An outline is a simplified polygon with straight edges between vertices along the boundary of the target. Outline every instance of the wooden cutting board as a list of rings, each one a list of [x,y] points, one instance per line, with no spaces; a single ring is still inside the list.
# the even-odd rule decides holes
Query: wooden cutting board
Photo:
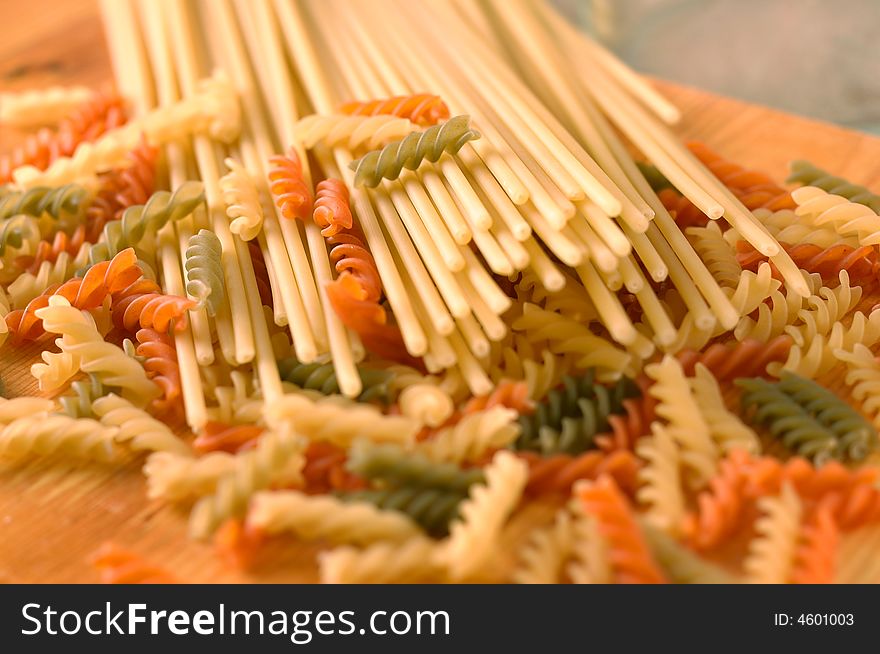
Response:
[[[186,538],[186,512],[146,500],[140,458],[123,466],[103,467],[92,465],[75,467],[37,462],[22,468],[0,467],[0,582],[38,583],[53,582],[65,583],[98,581],[86,558],[104,541],[111,540],[142,553],[175,571],[182,580],[194,582],[308,582],[317,580],[315,562],[316,547],[290,540],[272,545],[262,566],[246,574],[231,570],[218,559],[210,546]],[[804,158],[853,181],[880,189],[880,139],[807,119],[660,81],[656,85],[683,110],[683,120],[677,130],[682,139],[699,139],[732,160],[784,179],[789,160]],[[112,79],[96,1],[58,2],[54,0],[0,0],[0,16],[6,26],[0,45],[0,90],[16,90],[58,84],[100,85]],[[38,358],[37,349],[14,350],[0,349],[0,377],[12,395],[33,394],[37,389],[27,369]],[[546,515],[546,507],[531,506],[516,519],[505,536],[515,541],[539,515]],[[6,149],[21,137],[0,126],[0,149]],[[511,564],[509,547],[498,559],[498,568]]]

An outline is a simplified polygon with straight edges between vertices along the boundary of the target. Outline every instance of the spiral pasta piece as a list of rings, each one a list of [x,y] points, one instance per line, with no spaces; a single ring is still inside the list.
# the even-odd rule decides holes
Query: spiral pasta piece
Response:
[[[755,523],[756,536],[749,546],[749,553],[744,563],[744,568],[748,580],[752,583],[788,583],[792,573],[797,549],[800,522],[803,508],[797,494],[789,484],[784,484],[780,496],[762,498],[757,502],[762,515]]]
[[[47,214],[53,218],[58,219],[66,215],[78,215],[84,210],[89,197],[89,191],[82,186],[75,184],[68,184],[57,188],[41,187],[36,187],[23,191],[10,190],[0,187],[0,219],[5,219],[18,214],[24,214],[37,217]]]
[[[387,98],[381,98],[363,102],[357,101],[347,102],[340,106],[340,113],[358,116],[371,116],[388,115],[406,118],[415,123],[432,125],[449,118],[449,109],[439,96],[427,94],[415,94],[407,96],[395,96]]]
[[[800,243],[793,245],[780,241],[780,245],[789,255],[798,267],[809,272],[819,273],[824,280],[833,280],[842,272],[847,272],[854,282],[871,284],[875,281],[877,268],[880,264],[874,247],[870,245],[854,247],[844,243],[837,243],[825,248],[809,243]],[[744,241],[738,241],[737,246],[737,260],[744,269],[753,270],[767,261],[766,257]],[[775,277],[781,277],[775,267],[770,263]]]
[[[396,180],[404,168],[415,171],[423,161],[436,162],[446,151],[454,155],[469,141],[480,138],[480,134],[469,127],[470,117],[466,115],[459,115],[441,124],[432,126],[423,132],[412,132],[403,140],[391,143],[380,150],[375,150],[350,163],[349,167],[355,171],[354,186],[376,187],[383,179]]]
[[[331,246],[329,254],[330,260],[340,277],[349,276],[356,281],[361,291],[362,299],[368,302],[376,302],[381,298],[382,286],[378,270],[373,257],[362,238],[350,232],[336,234],[328,238],[327,243]]]
[[[321,143],[329,147],[344,147],[353,151],[361,147],[372,149],[380,148],[387,143],[401,139],[418,127],[406,118],[389,115],[370,116],[337,114],[317,115],[303,117],[294,125],[294,136],[306,148],[312,148]]]
[[[401,542],[390,543],[376,542],[361,550],[348,546],[337,547],[329,551],[322,552],[318,557],[321,582],[328,584],[383,583],[410,583],[443,580],[444,569],[436,563],[436,555],[437,545],[430,539],[420,536],[414,536]]]
[[[92,565],[99,571],[102,584],[174,584],[179,583],[176,577],[162,568],[151,563],[138,554],[110,543],[105,543],[91,558]]]
[[[275,155],[269,159],[270,169],[268,175],[269,187],[275,203],[284,218],[307,220],[312,214],[314,198],[310,187],[305,180],[303,169],[298,153],[292,148],[287,155]]]
[[[593,482],[581,482],[576,490],[576,495],[582,503],[586,513],[594,517],[598,524],[598,531],[607,541],[614,583],[635,583],[650,584],[665,583],[664,576],[653,559],[633,513],[623,495],[611,479],[604,476]]]
[[[177,331],[185,329],[187,322],[187,313],[198,304],[189,298],[152,292],[128,294],[113,305],[112,312],[114,323],[117,327],[133,332],[143,328],[165,332],[172,328]]]
[[[0,157],[0,183],[12,181],[16,170],[23,166],[27,166],[39,171],[48,169],[57,160],[71,156],[80,144],[93,141],[106,132],[123,125],[127,119],[124,101],[117,94],[96,94],[64,117],[55,132],[45,128],[27,138],[23,144],[13,150],[10,154]],[[52,187],[58,184],[44,184]]]
[[[558,510],[552,524],[544,528],[534,530],[530,538],[521,549],[519,555],[520,562],[513,574],[513,582],[521,584],[548,584],[559,583],[563,577],[574,539],[572,517],[567,508]]]
[[[14,459],[18,460],[31,456],[61,456],[75,459],[108,462],[115,458],[114,439],[117,433],[116,429],[104,426],[94,420],[87,418],[74,418],[64,415],[43,415],[37,414],[17,418],[0,428],[0,458]]]
[[[86,242],[86,225],[79,225],[70,236],[66,231],[58,231],[51,241],[44,239],[39,242],[33,255],[18,257],[15,264],[29,273],[35,274],[39,272],[44,262],[55,263],[61,255],[65,254],[69,257],[75,257],[81,250]]]
[[[439,430],[428,439],[418,444],[416,451],[433,461],[438,462],[460,463],[479,460],[489,452],[509,446],[515,441],[519,433],[519,428],[516,421],[516,412],[496,405],[483,411],[467,414],[455,425]]]
[[[124,399],[114,394],[109,394],[94,401],[92,409],[95,415],[102,425],[117,429],[116,442],[127,444],[132,450],[152,452],[162,451],[186,455],[191,449],[180,439],[174,435],[166,425]]]
[[[120,220],[110,222],[105,225],[100,242],[92,246],[89,257],[92,265],[111,258],[117,253],[129,247],[133,247],[137,250],[147,232],[153,233],[157,232],[168,223],[181,219],[189,215],[204,202],[204,189],[201,182],[185,181],[174,192],[160,191],[153,193],[145,204],[131,206],[125,210]]]
[[[801,584],[827,584],[834,583],[836,576],[836,561],[840,539],[839,530],[829,506],[823,506],[806,519],[802,525],[791,578],[792,583]]]
[[[102,305],[108,296],[118,298],[132,285],[142,279],[144,273],[138,265],[134,250],[129,248],[120,252],[110,261],[105,261],[90,268],[82,278],[74,278],[32,300],[24,309],[10,312],[6,317],[7,325],[16,342],[37,339],[44,331],[37,312],[48,305],[52,296],[65,298],[74,308],[85,310],[94,309]]]
[[[808,161],[796,160],[791,163],[791,173],[786,182],[819,188],[831,194],[844,197],[851,201],[870,207],[874,211],[880,213],[880,196],[863,186],[854,184],[843,178],[832,175]]]
[[[59,296],[54,296],[47,307],[38,310],[37,317],[42,320],[44,329],[48,332],[62,335],[56,342],[62,353],[78,361],[79,368],[87,373],[94,373],[105,385],[121,388],[124,397],[142,406],[156,397],[158,392],[155,386],[147,377],[144,369],[139,362],[129,357],[118,347],[106,341],[96,328],[93,320],[81,311],[71,306],[67,300]],[[52,368],[52,364],[35,364],[35,377],[43,370]]]
[[[190,532],[194,538],[203,539],[211,535],[227,518],[244,516],[250,498],[256,493],[273,485],[291,485],[301,483],[302,454],[303,445],[301,439],[290,431],[270,432],[262,437],[255,449],[242,453],[236,457],[234,469],[219,479],[214,493],[201,499],[192,509],[189,522]]]
[[[136,334],[138,344],[135,350],[135,355],[142,358],[142,364],[147,375],[161,391],[161,396],[152,402],[154,408],[159,414],[171,411],[177,406],[182,397],[182,389],[180,373],[174,342],[170,336],[152,329],[139,329]]]
[[[637,493],[638,501],[647,507],[645,518],[650,524],[668,533],[677,533],[685,514],[685,500],[679,468],[679,448],[669,431],[656,421],[652,426],[650,437],[640,440],[636,450],[638,454],[647,463],[638,473],[642,484]]]
[[[671,435],[680,448],[680,455],[683,466],[689,469],[691,474],[689,483],[696,487],[704,486],[714,475],[719,454],[718,449],[711,437],[711,433],[708,425],[700,412],[681,364],[673,357],[666,355],[661,362],[645,366],[645,372],[655,383],[647,390],[658,402],[655,410],[658,416],[666,420]]]
[[[85,379],[72,382],[68,392],[58,398],[62,413],[74,418],[94,418],[93,405],[95,400],[104,396],[109,392],[95,375],[91,374]]]
[[[406,516],[396,511],[385,511],[365,502],[344,502],[332,496],[311,496],[295,491],[258,492],[253,498],[247,517],[247,525],[260,529],[269,534],[292,532],[301,538],[312,540],[323,539],[338,543],[368,544],[379,541],[402,543],[420,535],[419,527]]]
[[[56,85],[45,88],[35,88],[20,92],[0,92],[0,123],[19,128],[27,128],[54,124],[94,97],[95,92],[87,87],[81,86],[63,86]]]
[[[406,387],[398,396],[398,407],[403,415],[411,418],[428,427],[438,427],[443,424],[452,416],[454,409],[454,403],[452,397],[443,389],[435,384],[423,384]]]
[[[729,574],[717,566],[701,558],[679,543],[665,532],[648,524],[642,524],[642,532],[653,557],[671,583],[686,584],[730,584],[737,583]]]
[[[227,215],[230,219],[230,230],[246,241],[252,241],[259,233],[262,228],[264,218],[263,207],[255,179],[243,165],[236,159],[229,157],[224,160],[229,172],[219,179],[219,184],[226,210]]]
[[[688,380],[695,400],[708,426],[713,439],[717,442],[722,451],[726,453],[735,450],[744,450],[755,455],[760,452],[760,442],[756,433],[745,425],[738,417],[727,409],[719,386],[713,375],[703,364],[697,363],[694,370],[694,377]]]
[[[349,204],[349,193],[344,181],[334,178],[330,178],[320,181],[316,188],[316,194],[313,213],[313,219],[318,226],[322,228],[321,234],[326,238],[334,236],[342,229],[352,228],[353,220]]]
[[[212,232],[202,228],[198,233],[191,236],[185,253],[186,287],[186,293],[197,301],[196,308],[204,307],[210,316],[214,316],[225,299],[225,279],[221,262],[222,246],[219,238]]]
[[[355,442],[349,450],[347,468],[358,475],[371,480],[380,480],[387,485],[431,488],[464,493],[474,484],[484,482],[483,472],[479,468],[463,469],[452,463],[437,463],[418,453],[410,453],[391,444],[375,444],[363,440]]]
[[[720,229],[716,222],[711,222],[704,227],[689,227],[686,232],[694,249],[703,261],[711,274],[722,287],[736,288],[739,282],[742,268],[733,249],[723,237]]]
[[[36,246],[40,239],[40,231],[38,223],[34,217],[21,214],[0,221],[0,262],[8,256],[8,251],[28,248],[31,243]]]
[[[693,375],[697,363],[704,365],[720,383],[741,377],[756,377],[768,374],[766,369],[769,364],[786,360],[792,347],[792,338],[788,335],[780,335],[766,343],[750,338],[737,343],[715,343],[701,352],[686,349],[675,356],[681,363],[685,374]]]
[[[193,449],[201,453],[217,451],[223,451],[233,453],[245,451],[253,447],[265,431],[264,427],[258,425],[242,424],[229,424],[217,421],[209,420],[204,426],[202,431],[193,442]]]
[[[501,451],[494,455],[492,462],[484,469],[486,483],[473,485],[469,497],[458,507],[461,518],[450,526],[450,534],[439,556],[446,566],[452,579],[460,581],[471,576],[483,567],[494,551],[503,525],[520,500],[528,474],[526,464],[509,452]]]
[[[348,447],[355,439],[355,435],[377,442],[407,443],[413,441],[418,430],[418,423],[408,418],[397,416],[385,416],[373,406],[347,401],[339,397],[321,398],[314,400],[295,395],[285,395],[281,400],[265,407],[266,422],[271,426],[289,424],[298,432],[310,440],[328,441],[339,446]]]
[[[333,491],[347,491],[360,490],[367,487],[367,481],[347,469],[347,451],[328,442],[311,442],[305,451],[305,461],[302,473],[304,480],[304,488],[307,493],[314,494],[329,493]]]
[[[288,357],[277,362],[280,376],[284,380],[304,389],[317,391],[325,395],[335,395],[341,393],[334,367],[332,363],[314,363],[304,364],[294,357]],[[357,400],[363,402],[374,402],[385,404],[390,401],[390,391],[389,386],[391,375],[383,370],[358,367],[358,373],[362,383],[363,389]]]
[[[168,501],[181,501],[214,493],[219,480],[235,472],[239,461],[235,456],[222,452],[214,452],[198,458],[166,451],[152,453],[147,459],[143,471],[147,480],[147,496],[151,499],[164,499]]]
[[[880,216],[870,208],[837,195],[831,194],[817,187],[807,186],[792,191],[792,196],[797,204],[796,215],[808,217],[816,225],[828,225],[843,236],[857,235],[862,245],[877,245],[880,241]]]
[[[570,559],[565,571],[567,578],[574,584],[607,584],[612,583],[613,579],[612,567],[609,555],[609,544],[600,532],[597,520],[591,515],[587,513],[582,503],[576,499],[572,499],[568,505],[568,509],[573,517]]]
[[[89,250],[89,245],[84,243],[76,253],[72,255],[67,252],[60,252],[54,262],[43,261],[36,272],[23,272],[11,283],[7,289],[13,301],[13,306],[17,308],[23,308],[32,300],[43,293],[52,286],[59,286],[71,277],[75,272],[88,264]]]
[[[448,534],[450,523],[458,517],[460,506],[466,496],[462,491],[439,488],[408,485],[395,486],[386,488],[368,489],[355,491],[341,494],[341,498],[346,501],[371,503],[384,510],[399,512],[405,514],[423,529],[426,533],[435,538],[442,538]]]
[[[638,484],[638,472],[643,463],[629,450],[620,450],[607,454],[596,451],[589,451],[577,456],[563,454],[545,457],[533,452],[521,452],[517,454],[528,464],[529,472],[525,493],[529,496],[554,495],[569,495],[575,483],[581,480],[594,480],[604,475],[611,477],[620,488],[629,495],[635,495]]]

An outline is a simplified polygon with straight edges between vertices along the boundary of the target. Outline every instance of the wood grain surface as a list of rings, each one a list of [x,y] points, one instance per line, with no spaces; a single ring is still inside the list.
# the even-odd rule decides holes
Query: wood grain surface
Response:
[[[98,579],[86,560],[102,542],[109,540],[133,549],[174,570],[182,580],[196,582],[307,582],[316,581],[315,546],[290,540],[273,544],[260,567],[246,574],[231,569],[216,557],[210,545],[193,542],[186,537],[186,511],[146,500],[141,459],[132,459],[123,466],[103,467],[35,463],[22,467],[0,467],[0,582],[93,582]],[[790,160],[802,157],[856,182],[880,188],[880,139],[810,120],[659,81],[657,85],[683,110],[683,120],[677,131],[682,138],[702,140],[726,157],[783,179]],[[6,26],[0,44],[0,90],[16,90],[47,85],[81,83],[95,86],[112,80],[96,3],[89,0],[0,0],[0,18]],[[0,349],[0,376],[11,395],[34,394],[37,389],[27,370],[38,357],[39,348],[13,349]],[[548,507],[534,505],[521,512],[506,531],[505,540],[511,544],[519,540],[531,524],[548,514]],[[492,565],[500,570],[512,564],[512,547],[505,547]],[[0,150],[16,142],[21,136],[0,126]]]

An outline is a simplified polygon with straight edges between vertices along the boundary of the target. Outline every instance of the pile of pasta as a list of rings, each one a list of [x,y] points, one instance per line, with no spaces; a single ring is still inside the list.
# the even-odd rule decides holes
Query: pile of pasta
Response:
[[[32,346],[37,392],[0,401],[0,460],[5,467],[36,456],[122,465],[140,455],[150,500],[187,508],[189,537],[212,542],[229,565],[247,568],[264,558],[268,543],[318,542],[320,578],[325,582],[512,581],[523,583],[820,583],[880,579],[880,491],[877,462],[880,366],[871,348],[880,340],[880,312],[865,305],[877,280],[880,196],[804,162],[794,162],[789,187],[730,162],[700,143],[682,144],[671,129],[680,112],[613,56],[538,0],[350,3],[344,0],[106,0],[102,5],[117,90],[59,88],[4,95],[0,107],[3,124],[35,131],[0,161],[0,353]],[[106,582],[175,581],[143,552],[107,544],[92,561]],[[834,368],[845,370],[844,384],[824,385]],[[10,389],[25,386],[3,370]]]

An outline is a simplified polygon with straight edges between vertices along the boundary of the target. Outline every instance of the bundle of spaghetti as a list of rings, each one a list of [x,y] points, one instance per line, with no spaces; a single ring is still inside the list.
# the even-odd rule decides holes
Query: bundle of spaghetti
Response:
[[[682,465],[690,472],[687,481],[690,486],[696,488],[702,487],[715,475],[719,453],[718,448],[712,439],[709,427],[699,410],[682,367],[678,360],[669,355],[665,355],[661,362],[647,365],[644,371],[655,383],[647,390],[658,402],[655,408],[658,417],[666,421],[670,434],[680,449],[679,454]]]
[[[520,563],[512,575],[513,582],[521,584],[549,584],[560,583],[565,573],[565,567],[571,553],[574,536],[572,526],[572,516],[566,506],[558,510],[552,524],[546,527],[535,529],[528,540],[521,548],[519,554]]]
[[[196,452],[205,453],[219,451],[234,453],[245,451],[253,448],[265,431],[264,427],[258,425],[238,424],[229,424],[209,419],[191,445]]]
[[[533,452],[519,452],[518,456],[525,460],[529,467],[529,474],[525,490],[527,496],[555,495],[568,495],[577,481],[584,480],[594,480],[604,475],[613,479],[620,489],[630,496],[634,496],[638,485],[637,474],[643,463],[630,450],[619,450],[607,454],[599,451],[589,451],[576,456],[562,454],[545,457]]]
[[[825,281],[836,279],[840,272],[847,272],[854,283],[870,286],[876,281],[876,270],[880,265],[875,248],[869,244],[855,248],[846,244],[836,244],[826,248],[810,243],[800,243],[793,245],[780,241],[781,245],[799,268],[811,272],[819,273]],[[757,271],[758,266],[767,261],[767,257],[756,250],[749,244],[742,241],[738,241],[736,259],[743,269]],[[774,268],[774,277],[779,278],[779,272]]]
[[[880,216],[870,208],[837,195],[831,194],[817,187],[807,186],[792,191],[792,197],[798,205],[794,212],[799,216],[803,216],[817,226],[827,225],[843,236],[857,236],[861,245],[877,245],[880,241]]]
[[[594,517],[598,524],[599,533],[606,539],[614,582],[626,584],[631,583],[665,583],[664,577],[651,555],[637,522],[634,514],[625,497],[612,479],[603,475],[595,481],[579,483],[574,493],[582,503],[586,513]]]
[[[676,354],[686,375],[692,376],[698,363],[704,365],[719,382],[726,382],[741,377],[755,377],[769,374],[766,369],[769,363],[786,361],[793,342],[790,335],[780,335],[765,343],[751,338],[735,343],[714,343],[702,351],[684,350]]]
[[[283,216],[288,219],[295,219],[308,220],[312,214],[314,199],[312,189],[303,176],[303,168],[296,150],[292,148],[287,155],[275,155],[269,161],[270,169],[268,175],[269,188],[275,203]]]
[[[774,211],[781,209],[793,209],[795,205],[789,192],[775,183],[770,177],[762,173],[751,171],[722,157],[700,142],[688,142],[687,147],[709,170],[718,179],[749,209],[767,208]],[[683,228],[693,225],[704,226],[709,218],[704,214],[686,198],[668,188],[658,194],[668,210],[675,211],[676,222]]]
[[[38,310],[48,306],[53,296],[66,299],[72,306],[82,310],[94,309],[101,306],[108,296],[117,301],[121,301],[128,289],[143,279],[143,271],[138,265],[134,250],[129,248],[120,252],[110,261],[105,261],[91,267],[82,278],[74,277],[57,287],[50,287],[41,295],[29,302],[26,308],[10,312],[5,318],[14,342],[18,342],[38,339],[44,332],[43,326],[38,317]]]
[[[703,227],[691,227],[685,230],[695,250],[706,264],[709,271],[722,287],[735,288],[739,283],[742,267],[735,252],[723,237],[717,223],[713,222]]]
[[[383,583],[416,583],[437,582],[445,579],[444,569],[437,561],[437,544],[432,540],[419,535],[395,543],[376,542],[362,549],[346,546],[337,547],[319,554],[318,561],[321,582],[328,584]]]
[[[27,138],[24,143],[13,150],[10,154],[0,157],[0,183],[13,181],[13,171],[23,166],[30,166],[40,170],[45,170],[59,158],[71,156],[81,143],[93,141],[106,132],[125,124],[127,118],[124,100],[117,95],[100,93],[95,95],[76,108],[59,123],[57,131],[53,132],[45,128]]]
[[[377,442],[408,443],[413,441],[419,428],[418,423],[409,418],[398,416],[386,416],[373,406],[355,402],[339,396],[312,399],[299,395],[287,394],[279,400],[264,407],[264,417],[267,425],[271,427],[288,424],[300,434],[310,441],[328,441],[338,446],[347,447],[359,436]]]
[[[867,188],[853,183],[841,177],[833,175],[821,169],[808,161],[797,160],[790,163],[791,173],[786,182],[819,188],[832,194],[844,197],[851,201],[867,206],[876,212],[880,213],[880,195],[874,193]]]
[[[190,453],[190,447],[182,440],[173,434],[166,425],[124,399],[112,393],[94,400],[92,407],[94,414],[101,424],[118,430],[115,437],[116,443],[124,443],[133,451],[157,452],[162,451],[184,455]]]
[[[139,329],[136,334],[138,344],[135,350],[136,356],[143,358],[142,364],[148,376],[161,391],[161,396],[153,401],[152,407],[158,415],[174,413],[179,406],[182,396],[182,385],[178,360],[174,341],[168,334],[160,332],[154,329]]]
[[[730,574],[714,564],[704,559],[663,531],[643,522],[642,531],[653,557],[671,583],[686,584],[732,584],[737,582]]]
[[[752,583],[788,583],[793,572],[798,546],[801,519],[803,508],[796,492],[790,484],[784,483],[779,495],[759,498],[757,505],[762,514],[755,523],[756,535],[749,545],[749,552],[744,562],[744,569],[748,581]]]
[[[105,426],[91,418],[74,418],[64,415],[43,415],[38,413],[22,416],[8,422],[0,428],[0,458],[20,460],[32,456],[57,456],[69,459],[104,462],[112,461],[118,454],[113,442],[118,432],[115,428]]]
[[[32,374],[39,379],[60,365],[68,369],[71,376],[78,368],[87,373],[95,373],[104,385],[119,387],[124,397],[143,407],[160,393],[155,385],[148,378],[141,364],[128,356],[118,347],[106,341],[98,331],[91,316],[73,307],[63,296],[52,296],[49,300],[49,305],[37,311],[37,318],[41,320],[45,331],[62,335],[56,342],[62,352],[56,355],[44,352],[42,356],[47,363],[32,365]]]
[[[100,574],[101,583],[108,584],[173,584],[180,583],[174,575],[162,568],[153,564],[140,555],[132,551],[124,549],[108,541],[100,547],[97,552],[90,557],[90,561]]]
[[[305,452],[305,461],[302,472],[304,483],[304,491],[313,494],[324,494],[336,491],[351,491],[360,490],[367,487],[367,481],[360,476],[350,471],[346,465],[348,457],[346,450],[328,442],[310,442]]]
[[[90,248],[89,258],[92,265],[111,258],[120,251],[132,246],[139,254],[144,253],[152,255],[151,239],[144,239],[145,234],[158,232],[168,223],[180,220],[188,216],[205,201],[204,188],[201,182],[193,181],[185,181],[172,192],[162,190],[154,192],[143,205],[134,205],[125,209],[120,220],[111,221],[104,226],[100,241]]]
[[[832,511],[826,506],[822,506],[806,518],[802,525],[793,569],[791,575],[791,582],[798,584],[829,584],[835,582],[840,535]]]
[[[234,141],[240,132],[240,112],[235,91],[226,79],[218,75],[201,81],[196,93],[179,102],[150,111],[121,126],[110,129],[91,142],[80,142],[69,156],[56,157],[43,169],[33,165],[25,165],[15,168],[13,175],[16,183],[26,188],[37,186],[56,186],[78,180],[92,178],[98,172],[125,164],[126,155],[144,138],[153,145],[158,146],[196,134],[207,134],[226,143]]]
[[[425,161],[435,163],[445,152],[454,155],[469,141],[480,138],[480,133],[470,127],[470,116],[460,115],[428,128],[423,132],[412,132],[402,140],[393,142],[378,150],[374,150],[349,164],[350,168],[355,171],[354,186],[376,187],[383,179],[394,180],[399,177],[403,169],[415,170]]]
[[[753,454],[760,453],[760,441],[756,433],[748,427],[733,413],[727,409],[718,382],[706,366],[701,363],[696,363],[694,371],[694,376],[688,380],[697,404],[706,422],[709,426],[712,437],[718,444],[722,451],[726,453],[735,450],[743,450]]]
[[[0,187],[0,219],[4,220],[15,215],[24,214],[38,218],[46,215],[57,220],[67,217],[80,218],[88,203],[91,194],[88,189],[78,184],[69,184],[53,188],[45,187],[37,187],[22,191],[15,190],[11,187]]]
[[[480,570],[491,557],[496,547],[500,533],[507,519],[519,503],[527,478],[527,465],[509,452],[501,451],[493,456],[491,463],[484,469],[486,484],[473,484],[469,496],[459,507],[460,518],[450,526],[450,534],[439,556],[448,570],[451,578],[458,581],[466,579]]]
[[[20,92],[0,92],[0,122],[19,129],[53,125],[61,120],[72,111],[92,99],[95,93],[92,89],[82,86],[60,86],[56,85],[41,89],[30,89]]]
[[[400,140],[418,127],[408,119],[389,115],[379,115],[373,116],[334,114],[327,115],[315,114],[300,119],[294,127],[294,134],[305,148],[312,148],[320,144],[330,147],[344,147],[353,151],[363,147],[371,150],[380,148],[390,142]]]
[[[87,240],[93,243],[98,240],[103,229],[108,222],[121,219],[123,213],[128,207],[145,204],[155,190],[158,149],[143,141],[127,154],[128,165],[111,169],[98,175],[99,186],[94,198],[86,211]]]
[[[340,113],[357,116],[371,116],[388,115],[405,118],[414,123],[425,125],[432,125],[450,118],[449,109],[439,96],[428,94],[413,94],[413,95],[374,99],[369,101],[353,101],[342,104],[339,108]]]
[[[213,494],[204,497],[193,507],[189,521],[189,530],[194,538],[203,539],[211,535],[227,518],[244,516],[251,497],[259,491],[272,487],[300,486],[302,482],[303,451],[304,445],[301,438],[288,429],[271,431],[263,435],[255,447],[236,456],[234,469],[217,480]]]
[[[618,379],[622,374],[633,374],[634,360],[633,355],[616,347],[612,342],[595,335],[588,327],[575,320],[540,308],[531,304],[524,304],[523,315],[512,323],[511,329],[516,332],[523,332],[530,341],[537,342],[547,341],[552,352],[578,356],[576,366],[581,369],[592,368],[597,369],[597,378],[603,381]]]
[[[297,491],[258,492],[252,499],[247,515],[246,525],[260,529],[269,534],[291,532],[304,539],[322,539],[337,543],[369,544],[380,541],[402,543],[420,535],[420,528],[401,512],[382,510],[366,502],[344,502],[330,495],[307,495]]]

